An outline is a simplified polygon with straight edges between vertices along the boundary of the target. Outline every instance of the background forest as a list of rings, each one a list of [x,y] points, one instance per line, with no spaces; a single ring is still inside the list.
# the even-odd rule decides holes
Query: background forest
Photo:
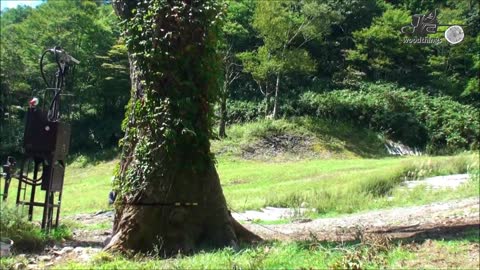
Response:
[[[375,0],[342,0],[268,1],[239,0],[226,2],[223,27],[220,32],[218,41],[219,63],[223,67],[218,79],[222,87],[215,110],[218,136],[228,137],[225,126],[257,120],[308,116],[349,123],[364,128],[372,129],[388,138],[431,153],[449,153],[479,148],[480,126],[478,121],[480,100],[479,79],[480,15],[477,1],[468,0],[450,1],[428,0],[385,1]],[[39,58],[44,49],[59,45],[81,62],[75,70],[74,91],[63,98],[64,116],[70,116],[73,126],[71,152],[85,154],[115,148],[122,135],[121,124],[130,94],[130,82],[127,50],[120,36],[121,27],[109,1],[46,1],[36,8],[22,7],[1,10],[0,156],[3,161],[6,154],[20,151],[24,117],[28,99],[33,96],[38,96],[45,87],[39,72]],[[454,24],[463,25],[466,37],[460,44],[451,45],[442,36],[447,26],[440,26],[437,34],[429,36],[443,38],[441,44],[403,44],[404,36],[400,31],[401,27],[411,24],[411,14],[425,14],[438,8],[438,22],[444,25]]]

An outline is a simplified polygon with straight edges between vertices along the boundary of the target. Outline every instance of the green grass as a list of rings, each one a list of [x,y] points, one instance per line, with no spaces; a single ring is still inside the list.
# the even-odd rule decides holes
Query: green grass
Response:
[[[264,121],[232,126],[228,130],[228,139],[216,144],[229,145],[241,145],[263,137],[278,134],[301,134],[315,137],[322,149],[337,149],[337,154],[350,157],[346,158],[283,160],[246,160],[227,152],[217,155],[217,168],[228,204],[235,211],[242,211],[248,209],[258,209],[265,206],[298,207],[303,203],[318,210],[316,215],[333,215],[386,207],[425,203],[442,200],[472,196],[478,196],[478,177],[459,191],[432,191],[419,188],[410,193],[397,187],[403,178],[421,178],[427,176],[472,172],[478,168],[478,154],[463,154],[455,156],[435,157],[408,157],[404,158],[386,157],[367,159],[354,157],[363,153],[377,154],[382,141],[376,135],[367,130],[356,130],[351,126],[310,118],[297,118],[290,120]],[[61,211],[63,217],[79,213],[87,213],[110,208],[107,204],[107,195],[111,188],[111,179],[118,160],[89,162],[85,157],[80,156],[67,167]],[[13,205],[16,189],[14,180],[8,202]],[[40,201],[44,195],[41,191],[37,197]],[[39,210],[35,209],[36,219],[40,215]],[[347,139],[347,134],[354,134]]]
[[[425,157],[341,160],[314,160],[295,162],[271,163],[248,161],[229,161],[219,162],[218,168],[227,202],[235,210],[255,209],[266,206],[298,207],[303,203],[318,209],[319,214],[340,213],[349,213],[362,210],[421,203],[478,195],[478,179],[471,181],[468,186],[456,192],[452,192],[448,190],[438,191],[416,190],[413,196],[404,197],[408,193],[397,187],[405,176],[418,177],[433,175],[442,175],[467,172],[470,167],[478,166],[477,159],[474,155],[463,155],[454,157]],[[387,199],[391,195],[395,197],[392,201]]]
[[[435,201],[474,196],[478,196],[478,177],[466,186],[454,192],[447,190],[434,191],[418,188],[413,191],[407,191],[397,187],[404,177],[419,178],[432,175],[472,172],[474,168],[478,168],[478,155],[470,154],[463,154],[458,156],[442,157],[416,157],[400,158],[312,160],[273,162],[233,159],[229,157],[219,157],[217,167],[228,204],[233,210],[258,209],[265,206],[298,207],[303,203],[318,210],[317,215],[332,215],[372,209],[426,203]],[[89,213],[108,208],[107,195],[111,188],[111,177],[118,161],[114,160],[94,165],[81,166],[75,163],[67,167],[62,206],[62,217],[78,213]],[[13,203],[15,196],[11,195],[8,200]],[[392,201],[386,198],[393,196]],[[37,218],[40,213],[36,210]]]
[[[175,258],[163,259],[153,256],[136,256],[131,258],[105,253],[98,253],[89,264],[69,263],[59,265],[53,268],[60,269],[312,269],[342,269],[358,267],[362,269],[397,268],[409,268],[409,265],[422,265],[435,269],[435,266],[444,266],[463,269],[473,267],[477,262],[473,260],[467,260],[469,254],[466,250],[471,249],[475,252],[475,243],[464,239],[480,241],[477,228],[468,235],[449,240],[435,240],[427,242],[420,241],[405,243],[398,241],[392,242],[388,241],[380,242],[373,240],[364,240],[360,242],[346,243],[331,243],[314,241],[288,242],[266,242],[257,246],[244,246],[238,251],[228,248],[218,250],[210,252],[200,252],[191,256],[185,256],[179,255]],[[427,251],[431,256],[423,256]]]

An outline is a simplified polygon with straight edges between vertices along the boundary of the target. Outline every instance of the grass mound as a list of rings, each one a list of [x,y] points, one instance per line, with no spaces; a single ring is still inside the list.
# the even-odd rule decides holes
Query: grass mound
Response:
[[[288,158],[341,158],[364,157],[377,157],[387,155],[383,138],[376,133],[347,123],[338,123],[318,118],[303,117],[289,119],[271,120],[263,120],[242,124],[231,125],[227,130],[227,138],[212,142],[212,150],[218,155],[236,156],[248,159],[255,159]]]

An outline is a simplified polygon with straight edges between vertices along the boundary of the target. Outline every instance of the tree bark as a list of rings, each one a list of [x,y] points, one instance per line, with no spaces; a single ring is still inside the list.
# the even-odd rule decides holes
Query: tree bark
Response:
[[[280,73],[277,73],[276,83],[275,90],[274,101],[274,105],[273,109],[272,118],[275,119],[277,118],[278,106],[277,108],[278,100],[279,87],[280,81]]]
[[[269,117],[269,111],[270,105],[269,107],[270,101],[270,93],[268,87],[268,82],[266,82],[265,85],[265,118],[268,119]]]
[[[173,0],[136,1],[132,0],[116,0],[112,2],[116,13],[125,21],[133,20],[133,8],[151,17],[151,6],[158,6],[154,18],[158,28],[148,29],[151,24],[146,23],[141,30],[127,28],[126,36],[144,47],[143,38],[163,41],[154,34],[157,29],[169,31],[174,36],[158,46],[165,46],[157,50],[153,44],[153,56],[144,56],[133,47],[129,47],[129,56],[132,90],[123,143],[122,156],[115,183],[118,193],[112,238],[105,248],[109,251],[159,252],[161,256],[170,256],[180,253],[189,253],[205,248],[236,247],[240,236],[245,240],[260,240],[259,236],[245,234],[245,229],[231,218],[210,152],[209,133],[211,126],[208,116],[211,112],[211,91],[213,79],[205,75],[211,68],[212,50],[205,45],[208,41],[208,23],[197,20],[179,20],[181,14],[169,14],[182,9],[188,14],[202,9],[204,1],[193,3],[189,1]],[[163,50],[169,50],[166,55]]]
[[[227,76],[224,77],[226,77],[224,82],[223,83],[223,88],[220,103],[220,112],[219,133],[219,137],[221,138],[225,138],[226,136],[226,124],[227,112],[227,108],[226,104],[228,95],[228,80]]]

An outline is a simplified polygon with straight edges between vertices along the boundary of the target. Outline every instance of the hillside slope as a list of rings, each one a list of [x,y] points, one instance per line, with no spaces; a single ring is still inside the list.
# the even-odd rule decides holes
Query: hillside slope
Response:
[[[231,125],[227,130],[227,138],[212,141],[212,151],[218,155],[239,157],[245,159],[272,160],[314,158],[318,159],[341,158],[353,158],[357,157],[368,158],[387,156],[385,140],[381,134],[366,129],[360,128],[348,123],[334,122],[318,118],[305,117],[287,119],[271,120],[264,120],[242,124]]]

